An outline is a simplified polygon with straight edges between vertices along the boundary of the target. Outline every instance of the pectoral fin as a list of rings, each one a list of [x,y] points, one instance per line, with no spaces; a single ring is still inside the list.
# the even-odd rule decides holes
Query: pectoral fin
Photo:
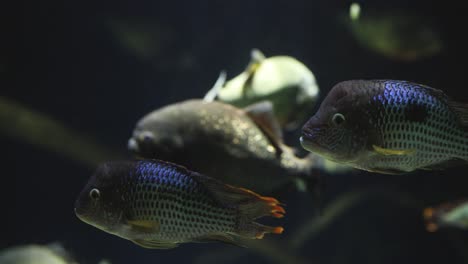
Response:
[[[176,247],[180,244],[176,243],[171,243],[163,242],[152,240],[143,240],[139,239],[141,240],[132,240],[132,242],[142,247],[152,249],[171,249]]]
[[[128,223],[127,224],[131,226],[132,229],[134,229],[138,230],[142,232],[149,233],[155,233],[159,232],[160,228],[160,224],[159,221],[141,220],[130,220],[126,222]]]
[[[372,145],[373,148],[376,153],[387,156],[390,155],[411,155],[415,153],[417,151],[414,149],[402,149],[400,150],[383,148],[375,145]]]

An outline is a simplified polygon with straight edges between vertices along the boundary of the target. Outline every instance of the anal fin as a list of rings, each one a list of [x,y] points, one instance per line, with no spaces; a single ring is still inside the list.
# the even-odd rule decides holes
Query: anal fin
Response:
[[[204,243],[215,242],[221,242],[241,247],[246,247],[243,243],[241,238],[235,235],[230,234],[226,233],[213,233],[215,234],[211,234],[204,236],[195,238],[190,241],[195,242]]]
[[[433,164],[419,169],[426,170],[442,170],[447,169],[453,167],[462,166],[466,166],[468,162],[467,160],[465,160],[458,158],[454,158],[449,160],[447,160],[439,163]]]
[[[137,240],[132,240],[132,242],[142,247],[152,249],[171,249],[176,247],[180,244],[176,243],[173,243],[163,242],[152,240],[147,240],[139,239]]]

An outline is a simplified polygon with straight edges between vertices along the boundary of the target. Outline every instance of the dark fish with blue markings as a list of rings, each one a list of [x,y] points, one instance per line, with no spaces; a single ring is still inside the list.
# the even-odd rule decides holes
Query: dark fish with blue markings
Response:
[[[181,243],[219,241],[238,245],[242,245],[242,239],[261,239],[265,233],[282,234],[283,227],[273,227],[261,225],[253,220],[263,216],[282,217],[285,211],[276,199],[269,197],[264,197],[246,189],[234,187],[171,163],[155,160],[108,162],[99,167],[77,199],[75,206],[76,215],[83,221],[104,231],[132,241],[140,246],[148,248],[167,249],[176,247]]]
[[[331,160],[365,170],[379,173],[394,174],[409,172],[419,169],[438,169],[457,164],[466,164],[468,160],[468,105],[456,102],[447,97],[442,91],[426,86],[405,81],[387,80],[354,80],[338,83],[330,92],[321,105],[317,113],[305,124],[302,131],[301,144],[305,149],[319,154]]]

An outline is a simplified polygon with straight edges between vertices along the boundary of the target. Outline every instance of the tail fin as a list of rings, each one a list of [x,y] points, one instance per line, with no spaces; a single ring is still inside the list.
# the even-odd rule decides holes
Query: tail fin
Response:
[[[281,234],[284,230],[284,228],[279,226],[275,227],[267,226],[254,222],[255,219],[265,216],[270,216],[276,218],[284,218],[285,210],[280,202],[274,198],[261,196],[249,190],[240,188],[237,190],[244,192],[245,195],[250,196],[250,199],[244,203],[239,204],[238,209],[239,210],[238,217],[237,234],[243,237],[251,239],[262,239],[266,233]]]
[[[282,227],[271,227],[262,225],[253,221],[256,219],[265,216],[280,218],[284,217],[285,211],[282,204],[276,199],[271,197],[262,196],[254,192],[244,188],[240,188],[225,184],[212,178],[197,173],[193,175],[195,179],[205,186],[214,196],[216,200],[225,206],[230,207],[238,208],[238,221],[236,230],[236,234],[244,238],[257,239],[263,238],[264,234],[269,233],[280,234],[284,231]]]

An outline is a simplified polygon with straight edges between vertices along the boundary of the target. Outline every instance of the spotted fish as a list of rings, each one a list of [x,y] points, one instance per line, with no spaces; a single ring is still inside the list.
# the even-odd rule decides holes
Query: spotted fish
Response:
[[[303,126],[301,143],[304,148],[337,162],[347,164],[357,168],[374,172],[393,174],[410,172],[419,169],[434,169],[446,167],[455,164],[465,164],[468,160],[468,105],[461,103],[455,102],[446,96],[442,91],[426,86],[405,81],[387,80],[353,80],[339,83],[330,92],[321,105],[317,113]]]
[[[100,165],[77,199],[75,207],[76,215],[83,221],[104,231],[132,241],[140,246],[148,248],[166,249],[173,248],[182,243],[195,242],[221,241],[242,246],[242,239],[260,239],[267,233],[279,234],[283,232],[283,227],[272,227],[259,224],[253,220],[263,216],[282,217],[285,211],[276,199],[269,197],[264,197],[246,189],[234,187],[171,163],[155,160],[110,162]]]
[[[263,193],[270,193],[281,188],[297,179],[303,179],[308,182],[310,189],[315,189],[317,178],[312,170],[317,164],[317,155],[309,155],[304,158],[300,158],[295,155],[295,150],[285,145],[282,140],[281,129],[273,114],[271,102],[264,101],[242,109],[220,102],[206,102],[202,100],[193,99],[169,105],[156,110],[146,115],[139,120],[128,143],[128,148],[138,156],[148,159],[156,159],[167,160],[184,166],[188,168],[231,185],[240,186]]]

